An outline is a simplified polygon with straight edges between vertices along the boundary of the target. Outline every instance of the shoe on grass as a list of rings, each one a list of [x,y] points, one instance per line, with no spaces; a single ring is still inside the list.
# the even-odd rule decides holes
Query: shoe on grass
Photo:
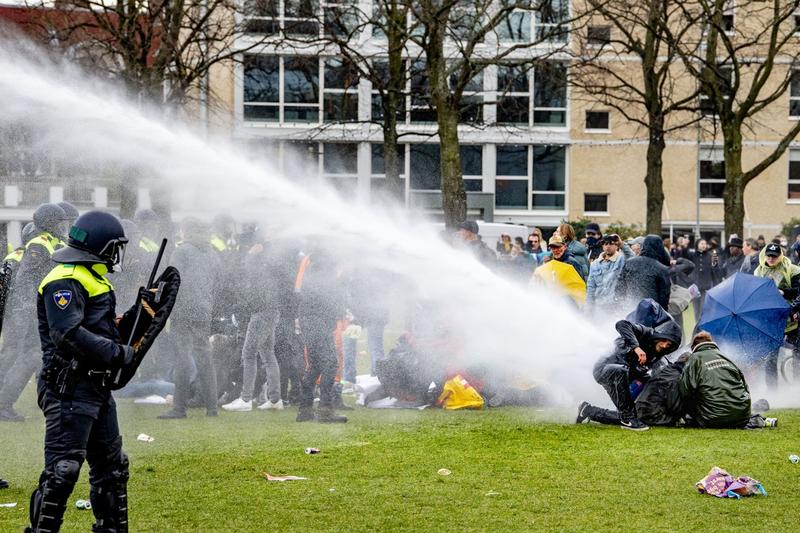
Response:
[[[633,418],[629,419],[621,420],[621,428],[634,431],[646,431],[650,429],[647,425],[642,422],[637,418]]]
[[[333,407],[320,407],[317,412],[317,422],[324,423],[345,423],[349,420],[346,416],[337,414]]]
[[[187,417],[186,412],[173,409],[171,409],[157,416],[158,419],[184,419]]]
[[[589,419],[589,413],[591,405],[585,401],[580,403],[578,407],[578,411],[576,419],[576,424],[581,424],[585,421]]]
[[[283,401],[279,399],[277,402],[272,402],[268,400],[258,406],[258,410],[283,410],[284,406]]]
[[[222,405],[222,409],[227,411],[236,412],[243,412],[252,411],[253,407],[253,400],[245,401],[241,398],[238,398],[227,404]]]
[[[0,409],[0,421],[13,422],[25,422],[25,417],[16,412],[11,406],[6,408]]]
[[[296,417],[296,422],[302,422],[311,421],[315,420],[315,415],[314,411],[312,407],[300,407],[300,408]]]

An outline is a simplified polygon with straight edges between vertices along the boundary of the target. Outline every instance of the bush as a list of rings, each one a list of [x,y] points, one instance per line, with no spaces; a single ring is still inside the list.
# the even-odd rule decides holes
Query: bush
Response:
[[[782,235],[786,236],[791,243],[794,239],[794,229],[796,226],[800,226],[800,218],[794,217],[784,224],[783,223],[782,231]]]
[[[625,240],[646,234],[645,228],[638,224],[626,224],[620,221],[616,221],[608,225],[603,232],[605,234],[613,234],[615,233]]]

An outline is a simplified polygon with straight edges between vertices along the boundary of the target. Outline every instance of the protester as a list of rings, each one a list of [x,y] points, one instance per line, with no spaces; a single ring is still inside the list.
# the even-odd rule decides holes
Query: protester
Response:
[[[800,266],[795,265],[784,255],[781,246],[771,242],[759,254],[759,265],[754,272],[755,276],[771,279],[777,287],[790,307],[790,315],[785,330],[786,340],[792,347],[795,354],[800,350],[800,331],[798,327],[798,312],[800,312]],[[777,388],[777,368],[779,351],[775,350],[767,355],[765,362],[765,369],[767,386],[771,389]]]
[[[459,224],[456,237],[475,257],[478,261],[491,268],[497,263],[497,256],[482,240],[479,234],[479,227],[476,221],[467,220]]]
[[[616,347],[612,354],[599,360],[594,366],[593,373],[595,381],[604,387],[618,411],[621,428],[637,431],[644,431],[650,428],[638,418],[635,404],[631,394],[631,381],[643,377],[665,356],[678,348],[681,338],[681,332],[674,320],[670,319],[653,328],[623,320],[617,322],[615,328],[620,335],[615,342]],[[578,423],[588,417],[587,406],[592,407],[586,401],[579,406]]]
[[[604,253],[604,249],[602,241],[602,233],[598,224],[594,222],[590,222],[585,228],[585,232],[587,252],[587,260],[590,264]]]
[[[725,258],[722,268],[723,277],[727,279],[736,273],[740,271],[745,258],[743,251],[744,241],[740,238],[736,237],[732,237],[729,241]]]
[[[587,255],[587,248],[581,243],[577,241],[574,228],[569,223],[563,223],[558,226],[554,235],[559,236],[562,240],[573,259],[580,267],[579,273],[584,280],[587,278],[589,270]]]
[[[722,273],[722,269],[717,250],[710,248],[707,240],[701,238],[697,242],[695,251],[690,254],[690,258],[695,264],[694,278],[695,284],[700,292],[700,296],[693,301],[695,319],[699,321],[706,292],[721,281]]]
[[[567,245],[560,236],[555,234],[548,240],[548,248],[551,253],[554,260],[568,264],[572,266],[585,283],[587,277],[583,275],[583,270],[579,262],[574,257],[569,250]]]
[[[590,264],[590,271],[587,283],[587,297],[586,306],[597,314],[612,311],[617,299],[617,285],[618,279],[625,262],[625,257],[619,250],[621,240],[615,233],[601,238],[603,253]]]
[[[534,256],[538,264],[540,264],[544,262],[545,247],[543,247],[544,239],[541,232],[538,228],[534,228],[532,232],[528,237],[528,240],[525,245],[525,251],[526,251]]]
[[[500,238],[496,244],[496,249],[497,253],[502,255],[506,255],[511,253],[511,249],[513,245],[510,235],[502,234]]]
[[[702,331],[693,336],[691,353],[686,361],[679,383],[679,391],[688,415],[686,419],[688,424],[706,428],[744,428],[751,420],[751,399],[749,390],[742,372],[732,361],[722,354],[709,333]]]
[[[759,253],[760,249],[755,239],[749,238],[744,241],[743,246],[743,250],[744,258],[740,267],[740,271],[744,273],[750,274],[754,273],[759,264]]]
[[[649,235],[643,239],[640,255],[626,260],[619,276],[617,288],[621,298],[627,302],[627,307],[631,307],[643,299],[652,298],[666,310],[669,305],[671,280],[669,274],[669,268],[670,260],[668,252],[664,249],[662,239],[655,235]]]

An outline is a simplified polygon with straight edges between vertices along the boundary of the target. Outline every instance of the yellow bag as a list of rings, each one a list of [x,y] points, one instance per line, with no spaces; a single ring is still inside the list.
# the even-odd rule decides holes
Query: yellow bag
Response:
[[[446,382],[440,395],[437,400],[436,404],[448,410],[465,409],[482,409],[484,405],[484,399],[461,375],[457,375]]]

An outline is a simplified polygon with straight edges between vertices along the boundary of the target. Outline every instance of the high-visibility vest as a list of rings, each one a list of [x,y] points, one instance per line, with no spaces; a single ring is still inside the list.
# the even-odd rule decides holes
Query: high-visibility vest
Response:
[[[47,232],[43,232],[29,241],[24,248],[29,249],[33,245],[39,245],[44,247],[51,256],[56,249],[62,247],[63,245],[59,239]]]
[[[113,291],[113,287],[107,279],[95,271],[94,275],[85,265],[61,264],[55,267],[42,281],[38,290],[39,294],[42,294],[45,286],[54,281],[66,279],[73,279],[79,282],[91,297],[95,297]]]
[[[19,263],[21,260],[25,250],[24,248],[19,248],[14,250],[10,253],[4,258],[4,262],[14,262]]]
[[[138,243],[139,247],[143,249],[147,252],[159,252],[160,246],[152,240],[146,237],[142,237]]]
[[[212,235],[210,239],[210,243],[213,248],[219,252],[223,252],[228,250],[228,246],[226,241],[217,235]]]
[[[299,293],[302,288],[305,272],[311,261],[310,255],[306,255],[301,259],[295,281],[294,288],[294,292]]]

